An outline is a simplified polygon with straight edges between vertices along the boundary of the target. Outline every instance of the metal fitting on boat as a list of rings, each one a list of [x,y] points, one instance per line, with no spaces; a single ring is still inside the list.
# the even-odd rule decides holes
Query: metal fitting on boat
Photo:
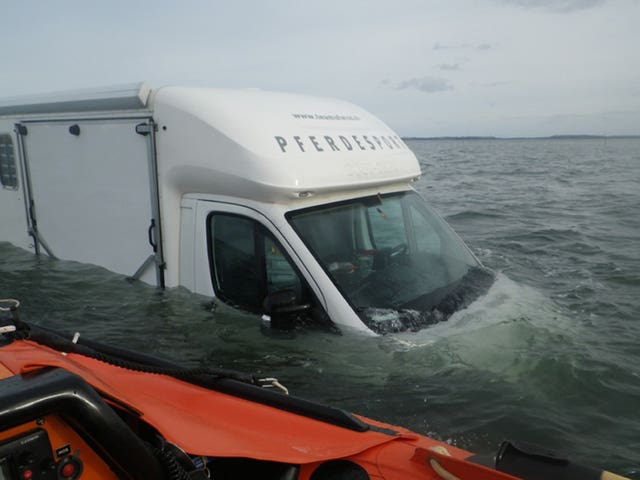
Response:
[[[0,299],[0,312],[10,312],[14,320],[15,321],[19,320],[19,313],[20,301],[13,299]]]

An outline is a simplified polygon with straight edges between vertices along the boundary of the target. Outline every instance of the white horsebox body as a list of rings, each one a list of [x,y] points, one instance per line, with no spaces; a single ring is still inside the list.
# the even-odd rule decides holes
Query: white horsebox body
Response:
[[[294,290],[336,323],[369,332],[332,271],[337,262],[320,262],[322,239],[311,232],[315,206],[339,205],[353,198],[381,198],[389,193],[411,191],[410,182],[420,176],[418,161],[399,136],[376,117],[352,104],[338,100],[256,90],[165,87],[154,90],[143,84],[0,100],[0,223],[2,227],[0,240],[58,258],[96,264],[152,284],[171,287],[180,285],[251,311],[261,310],[262,297],[280,289]],[[375,237],[370,232],[364,240],[358,251],[375,251]],[[352,213],[352,239],[363,235],[353,233],[364,221]],[[367,204],[370,211],[389,217],[377,207]],[[292,212],[304,212],[294,220]],[[317,238],[305,238],[302,230]]]

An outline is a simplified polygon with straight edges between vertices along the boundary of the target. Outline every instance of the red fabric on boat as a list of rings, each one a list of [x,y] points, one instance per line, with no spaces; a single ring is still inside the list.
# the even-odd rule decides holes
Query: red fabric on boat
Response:
[[[400,433],[394,436],[374,431],[357,432],[253,402],[203,388],[163,375],[135,372],[76,354],[63,355],[59,352],[29,341],[17,341],[0,349],[0,362],[16,374],[23,373],[44,367],[58,367],[77,374],[99,391],[139,412],[142,419],[154,427],[168,440],[193,455],[224,457],[248,457],[258,459],[301,464],[351,456],[385,443],[398,441],[425,448],[443,444],[400,428],[365,419],[370,424],[392,429]],[[445,445],[448,451],[460,458],[468,457],[470,453]]]

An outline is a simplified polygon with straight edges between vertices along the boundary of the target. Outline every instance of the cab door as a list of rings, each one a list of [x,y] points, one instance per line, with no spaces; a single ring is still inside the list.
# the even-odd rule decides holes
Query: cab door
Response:
[[[256,210],[241,205],[204,200],[194,200],[194,211],[193,290],[201,294],[216,297],[228,305],[250,312],[263,313],[263,304],[267,296],[284,291],[293,293],[297,305],[310,304],[316,309],[325,310],[319,289],[285,239],[272,222],[264,215]]]

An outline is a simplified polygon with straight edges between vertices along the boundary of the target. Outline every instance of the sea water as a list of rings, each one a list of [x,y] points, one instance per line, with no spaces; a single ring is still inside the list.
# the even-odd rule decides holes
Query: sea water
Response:
[[[560,450],[579,462],[605,467],[633,478],[640,478],[640,214],[640,139],[606,139],[474,140],[409,140],[424,173],[416,188],[448,220],[484,265],[497,272],[496,282],[485,296],[447,321],[416,332],[369,338],[345,330],[341,334],[307,328],[288,334],[269,334],[255,316],[238,312],[180,288],[161,291],[93,266],[48,259],[0,243],[0,297],[18,297],[23,303],[23,319],[80,334],[93,339],[171,358],[187,364],[217,366],[278,377],[294,394],[403,426],[482,454],[494,453],[502,439],[516,439]]]

